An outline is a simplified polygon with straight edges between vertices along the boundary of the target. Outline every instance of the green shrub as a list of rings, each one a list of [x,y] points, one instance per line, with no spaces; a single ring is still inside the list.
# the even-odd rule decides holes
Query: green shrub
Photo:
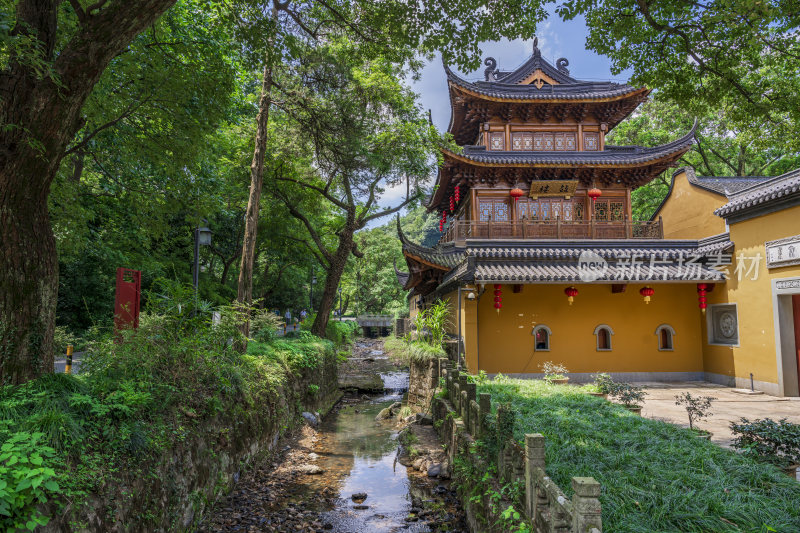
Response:
[[[12,531],[26,529],[32,531],[39,525],[45,525],[50,521],[36,508],[39,504],[47,501],[50,496],[58,494],[60,490],[55,470],[52,466],[56,453],[52,448],[39,444],[43,435],[39,433],[18,432],[11,435],[0,447],[0,527],[4,531]]]
[[[596,391],[603,394],[610,394],[612,391],[615,383],[611,377],[608,373],[599,373],[594,376],[594,384],[596,387]]]
[[[417,313],[415,320],[416,329],[422,340],[435,347],[441,347],[447,332],[447,328],[450,324],[449,318],[450,312],[449,302],[444,300],[438,300],[433,304]]]
[[[751,421],[743,416],[739,423],[731,422],[730,427],[735,437],[733,446],[747,454],[783,466],[800,464],[800,424],[789,423],[785,418],[777,422],[769,418]]]
[[[514,439],[523,444],[525,434],[542,433],[546,438],[546,472],[571,497],[571,477],[593,477],[603,485],[600,497],[604,530],[618,532],[655,532],[692,531],[701,532],[800,531],[800,485],[775,468],[696,437],[688,429],[634,415],[622,407],[585,394],[578,388],[549,385],[540,380],[519,380],[506,378],[501,384],[492,379],[479,387],[479,393],[491,393],[493,406],[507,402],[515,415]]]

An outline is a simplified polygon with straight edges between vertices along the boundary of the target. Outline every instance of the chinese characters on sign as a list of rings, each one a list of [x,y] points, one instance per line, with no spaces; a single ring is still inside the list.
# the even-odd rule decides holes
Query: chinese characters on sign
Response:
[[[767,259],[766,264],[768,268],[800,264],[800,235],[791,237],[774,241],[767,241],[765,244]]]
[[[541,196],[546,197],[559,196],[569,198],[574,195],[578,184],[578,180],[540,180],[536,181],[532,181],[529,196],[534,199],[536,199]]]

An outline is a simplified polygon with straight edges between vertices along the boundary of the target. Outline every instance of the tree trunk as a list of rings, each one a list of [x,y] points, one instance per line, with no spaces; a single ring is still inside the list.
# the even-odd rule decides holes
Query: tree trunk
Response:
[[[354,231],[349,229],[343,229],[340,233],[338,246],[336,251],[333,256],[328,269],[326,269],[326,280],[320,302],[314,322],[311,328],[312,333],[320,337],[325,337],[328,321],[337,297],[337,291],[340,280],[348,259],[354,247],[353,235]]]
[[[58,273],[56,249],[47,208],[49,190],[68,145],[82,125],[81,108],[110,61],[132,41],[135,36],[154,22],[175,0],[114,1],[94,14],[82,14],[83,21],[78,31],[55,58],[54,50],[57,39],[57,0],[22,0],[16,3],[16,20],[12,35],[27,35],[38,40],[37,44],[44,60],[50,62],[58,81],[42,75],[12,54],[0,76],[0,201],[0,384],[21,383],[53,370],[53,335],[58,286]]]
[[[251,164],[251,182],[248,202],[238,283],[237,300],[248,305],[252,303],[253,275],[253,267],[256,249],[257,229],[267,143],[269,116],[271,102],[273,69],[272,62],[274,36],[268,42],[259,103],[259,111],[257,119],[257,128],[253,158]],[[249,336],[249,320],[242,325],[242,332],[245,337]],[[277,20],[277,7],[273,1],[272,16],[273,20]],[[241,350],[247,349],[245,343]]]

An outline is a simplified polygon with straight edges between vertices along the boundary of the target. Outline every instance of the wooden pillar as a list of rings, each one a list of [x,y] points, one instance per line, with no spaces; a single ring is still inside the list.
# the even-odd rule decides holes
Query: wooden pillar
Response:
[[[582,124],[578,124],[577,135],[578,135],[577,142],[576,146],[578,151],[584,151],[583,129],[583,125]]]
[[[505,150],[507,151],[511,151],[512,147],[511,148],[511,143],[510,124],[506,122],[505,127]]]

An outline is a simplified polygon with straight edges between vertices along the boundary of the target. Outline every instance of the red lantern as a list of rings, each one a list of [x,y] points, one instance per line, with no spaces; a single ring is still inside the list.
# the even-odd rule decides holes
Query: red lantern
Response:
[[[494,306],[498,314],[502,306],[502,293],[500,284],[494,284]]]
[[[509,194],[513,198],[514,198],[515,203],[517,201],[520,196],[521,198],[525,194],[523,190],[518,188],[515,188],[511,190]]]
[[[456,186],[455,189],[454,193],[456,205],[460,200],[460,186]]]
[[[572,305],[574,298],[574,297],[578,295],[578,289],[572,286],[565,289],[564,292],[566,295],[570,306],[571,305]]]
[[[651,296],[654,294],[654,289],[648,286],[646,286],[639,290],[640,295],[643,296],[643,297],[645,304],[649,304]]]
[[[454,196],[451,196],[450,199],[450,211],[453,212],[455,211],[455,200]]]
[[[596,199],[602,195],[602,191],[596,187],[592,187],[592,188],[588,190],[587,195],[591,198],[593,207]]]
[[[704,283],[697,283],[698,303],[699,307],[704,313],[707,306],[706,294],[708,289],[708,285]]]

